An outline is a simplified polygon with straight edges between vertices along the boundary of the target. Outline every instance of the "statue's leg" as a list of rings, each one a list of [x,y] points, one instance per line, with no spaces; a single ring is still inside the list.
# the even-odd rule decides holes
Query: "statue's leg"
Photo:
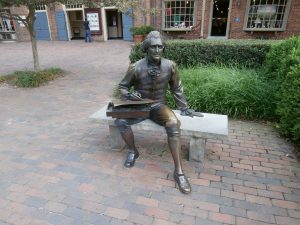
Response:
[[[139,121],[128,119],[117,119],[116,118],[115,123],[119,129],[121,135],[124,141],[128,147],[129,148],[126,160],[125,161],[124,166],[129,168],[130,167],[134,166],[135,160],[136,159],[139,157],[139,153],[135,145],[134,139],[134,135],[133,133],[130,125],[135,123],[139,122]]]
[[[167,133],[168,139],[168,143],[174,163],[175,170],[174,171],[174,179],[178,185],[179,189],[182,193],[191,193],[191,187],[187,178],[184,174],[182,167],[181,157],[181,153],[180,130],[180,122],[175,115],[171,109],[165,105],[161,105],[153,110],[151,110],[150,117],[153,121],[165,127]]]
[[[178,136],[171,136],[174,134],[169,134],[168,132],[168,143],[172,156],[174,162],[175,172],[179,174],[181,174],[183,173],[182,166],[181,157],[180,153],[181,147],[180,137]]]

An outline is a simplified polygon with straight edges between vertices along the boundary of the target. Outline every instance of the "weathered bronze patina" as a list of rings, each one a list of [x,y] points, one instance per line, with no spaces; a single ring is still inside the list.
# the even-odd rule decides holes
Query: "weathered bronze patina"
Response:
[[[107,110],[106,111],[106,115],[111,117],[114,118],[123,118],[121,119],[128,118],[149,118],[150,114],[150,112],[151,104],[155,102],[155,101],[148,99],[143,99],[139,101],[127,100],[114,100],[108,104]]]
[[[150,105],[148,118],[160,125],[165,127],[168,138],[168,143],[174,162],[175,169],[174,172],[174,178],[181,192],[186,193],[191,193],[191,187],[188,180],[183,171],[180,154],[181,149],[180,136],[180,122],[174,113],[166,104],[166,94],[169,87],[177,106],[181,111],[181,115],[191,116],[195,115],[200,116],[195,114],[189,109],[178,72],[176,64],[170,60],[161,57],[164,50],[164,44],[159,31],[151,31],[141,46],[146,53],[146,57],[130,65],[126,74],[119,85],[120,96],[122,100],[140,101],[144,99],[149,99],[154,101]],[[129,167],[134,166],[135,160],[139,157],[139,153],[135,145],[133,133],[131,129],[131,125],[143,121],[146,117],[128,118],[120,117],[114,121],[120,131],[121,135],[129,149],[124,166]],[[133,86],[134,92],[129,92]]]

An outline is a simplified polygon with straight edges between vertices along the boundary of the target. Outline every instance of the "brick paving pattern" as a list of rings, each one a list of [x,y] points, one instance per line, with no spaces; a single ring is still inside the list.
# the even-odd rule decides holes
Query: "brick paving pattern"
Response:
[[[187,161],[187,141],[183,140],[183,162],[186,173],[190,178],[193,190],[190,195],[183,195],[175,187],[172,176],[173,168],[172,160],[166,144],[166,135],[161,133],[136,133],[136,143],[142,154],[134,168],[126,169],[122,166],[127,151],[110,151],[109,135],[107,126],[90,123],[87,117],[109,101],[116,83],[120,80],[127,68],[131,43],[120,41],[86,44],[80,41],[71,42],[38,42],[38,48],[42,67],[58,66],[66,70],[68,74],[42,87],[31,89],[19,89],[5,85],[0,86],[0,221],[0,225],[14,224],[19,225],[63,225],[112,224],[171,225],[175,224],[196,225],[223,225],[227,224],[246,225],[276,224],[281,225],[300,225],[300,165],[292,154],[293,147],[282,139],[274,129],[267,124],[235,120],[229,121],[229,138],[222,140],[209,139],[207,145],[208,152],[207,158],[203,164]],[[30,68],[32,64],[30,43],[0,43],[0,75],[19,69]]]

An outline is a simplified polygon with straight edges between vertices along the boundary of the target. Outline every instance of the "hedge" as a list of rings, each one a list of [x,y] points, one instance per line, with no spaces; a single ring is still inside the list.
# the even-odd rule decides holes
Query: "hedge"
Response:
[[[300,36],[290,38],[275,45],[273,45],[270,51],[267,55],[265,67],[265,75],[269,83],[272,83],[276,90],[275,99],[277,103],[276,110],[277,115],[279,118],[279,122],[278,126],[282,134],[294,140],[295,142],[300,144]]]
[[[192,67],[207,64],[215,64],[228,66],[235,65],[241,67],[257,68],[262,66],[265,61],[266,55],[274,41],[258,40],[210,40],[202,39],[200,40],[170,40],[165,42],[165,51],[163,56],[176,62],[179,66],[188,67]],[[144,57],[145,54],[141,51],[141,44],[137,44],[132,47],[131,53],[129,57],[131,62],[135,62]]]

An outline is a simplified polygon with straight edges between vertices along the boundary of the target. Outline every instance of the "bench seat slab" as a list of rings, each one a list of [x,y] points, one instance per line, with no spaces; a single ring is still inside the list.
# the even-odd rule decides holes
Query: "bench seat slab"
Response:
[[[193,118],[185,116],[181,116],[179,110],[173,110],[177,117],[181,122],[181,135],[188,137],[190,141],[189,146],[189,160],[193,160],[195,161],[202,162],[205,157],[205,153],[206,139],[209,138],[217,139],[222,138],[227,138],[228,134],[228,117],[225,115],[214,114],[204,113],[204,117],[195,117]],[[90,116],[90,120],[93,121],[103,123],[109,125],[110,136],[112,149],[119,150],[123,148],[125,144],[120,134],[118,129],[114,123],[115,118],[107,117],[106,114],[107,105],[96,112]],[[156,124],[148,119],[131,127],[136,131],[141,130],[145,131],[146,130],[163,131],[164,128]]]

